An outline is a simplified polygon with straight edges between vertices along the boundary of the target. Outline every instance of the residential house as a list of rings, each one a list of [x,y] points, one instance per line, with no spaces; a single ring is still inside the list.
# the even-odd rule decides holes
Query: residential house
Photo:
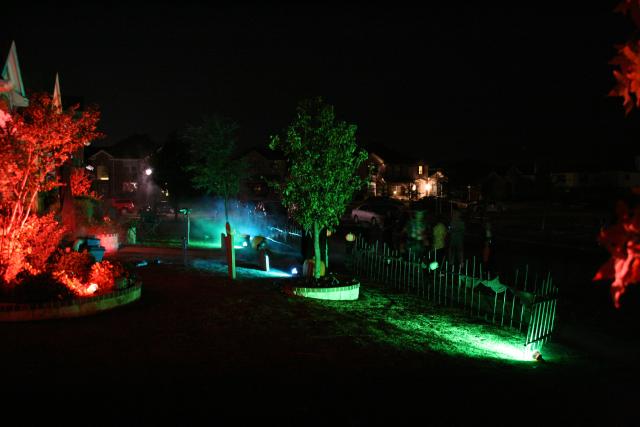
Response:
[[[387,165],[384,176],[387,184],[387,195],[392,198],[413,200],[431,196],[436,197],[440,197],[444,195],[446,191],[446,178],[442,169],[430,169],[429,165],[423,160],[416,160],[410,161],[404,160],[391,162]]]
[[[158,150],[158,146],[145,135],[133,135],[112,146],[92,148],[87,158],[87,166],[95,175],[95,183],[96,191],[106,199],[115,198],[124,198],[131,199],[139,205],[148,203],[156,197],[159,190],[152,182],[150,156]]]
[[[399,199],[416,199],[427,196],[440,196],[444,194],[446,185],[446,178],[442,170],[431,168],[427,162],[419,158],[411,158],[402,155],[382,145],[369,143],[365,147],[369,155],[364,167],[371,168],[372,172],[368,193],[372,196],[387,196]]]
[[[246,200],[253,199],[265,199],[275,197],[274,189],[270,187],[269,182],[282,182],[286,173],[286,161],[283,154],[279,151],[272,150],[265,146],[254,146],[242,152],[235,157],[243,163],[247,174],[241,183],[240,197]]]
[[[552,184],[556,189],[567,192],[576,190],[595,189],[610,189],[614,190],[627,189],[640,186],[640,171],[627,169],[621,170],[578,170],[562,172],[551,172],[550,175]]]

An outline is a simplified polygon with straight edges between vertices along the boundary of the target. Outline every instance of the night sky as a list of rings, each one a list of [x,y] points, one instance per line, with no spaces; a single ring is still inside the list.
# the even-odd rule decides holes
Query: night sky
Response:
[[[16,40],[25,85],[32,90],[52,90],[56,70],[60,73],[62,92],[101,106],[103,131],[107,134],[106,145],[134,133],[146,133],[159,143],[173,130],[198,120],[202,114],[218,112],[236,119],[242,128],[241,145],[261,144],[291,121],[297,100],[319,94],[335,106],[339,117],[358,124],[358,139],[399,149],[422,151],[436,163],[458,158],[521,161],[537,155],[565,159],[581,157],[597,163],[608,152],[627,153],[640,132],[638,111],[625,118],[620,99],[606,97],[614,82],[608,62],[615,54],[614,45],[625,41],[634,31],[629,19],[612,11],[617,1],[597,1],[598,5],[582,2],[515,2],[469,7],[456,2],[446,2],[447,6],[412,6],[393,3],[372,5],[308,4],[303,6],[290,4],[227,6],[181,5],[157,5],[110,7],[75,5],[71,7],[45,5],[9,11],[15,19],[2,24],[0,51],[4,57],[12,39]]]

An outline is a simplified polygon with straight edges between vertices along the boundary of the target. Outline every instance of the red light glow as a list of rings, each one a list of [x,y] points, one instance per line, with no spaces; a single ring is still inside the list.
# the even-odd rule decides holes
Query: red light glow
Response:
[[[611,292],[615,308],[620,308],[620,299],[629,285],[640,283],[640,204],[631,211],[624,202],[619,202],[617,211],[619,220],[616,224],[600,232],[599,242],[611,253],[611,257],[598,271],[592,280],[613,280],[611,287]]]

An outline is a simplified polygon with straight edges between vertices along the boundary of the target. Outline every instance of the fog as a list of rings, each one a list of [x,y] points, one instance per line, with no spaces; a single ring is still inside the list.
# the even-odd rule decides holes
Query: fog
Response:
[[[277,202],[269,202],[264,210],[260,207],[256,208],[256,202],[247,202],[234,199],[228,201],[229,222],[236,236],[235,241],[236,246],[250,246],[251,240],[260,235],[265,238],[270,249],[283,252],[298,251],[300,231],[293,227],[287,219],[286,211],[282,208],[277,209]],[[225,233],[225,217],[224,200],[220,198],[204,198],[180,206],[191,209],[190,220],[190,239],[200,241],[214,247],[220,247],[221,234]]]

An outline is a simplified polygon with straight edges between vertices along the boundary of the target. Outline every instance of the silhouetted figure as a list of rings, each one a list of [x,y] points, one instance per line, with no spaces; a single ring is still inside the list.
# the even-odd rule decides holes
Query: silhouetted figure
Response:
[[[461,266],[464,261],[464,243],[465,225],[458,210],[454,210],[449,228],[450,235],[448,253],[448,258],[450,265],[457,267]]]
[[[408,224],[407,248],[411,250],[411,253],[417,257],[421,257],[425,246],[428,241],[428,237],[426,234],[426,226],[424,218],[424,211],[416,211],[413,217]]]
[[[404,242],[406,238],[406,223],[407,219],[405,214],[401,214],[394,222],[391,232],[391,241],[392,249],[399,251],[404,247]]]
[[[493,248],[493,236],[491,223],[487,220],[484,225],[484,242],[482,256],[482,261],[485,271],[493,276],[495,276],[496,269],[495,271]]]
[[[432,252],[435,252],[437,259],[441,260],[446,248],[447,236],[448,231],[443,219],[441,215],[438,215],[436,222],[432,230],[432,243],[430,248]]]
[[[302,262],[314,256],[314,252],[313,241],[313,237],[309,232],[302,231],[301,242],[301,252]]]

